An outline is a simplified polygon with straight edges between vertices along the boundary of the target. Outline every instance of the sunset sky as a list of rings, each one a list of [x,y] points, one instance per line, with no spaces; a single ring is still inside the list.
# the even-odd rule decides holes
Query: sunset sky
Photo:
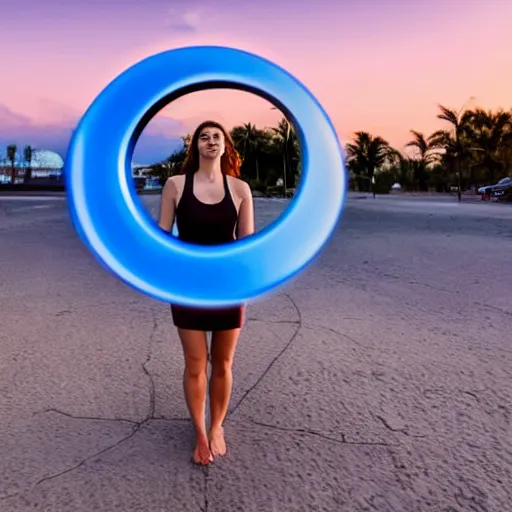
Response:
[[[363,130],[382,136],[400,150],[409,138],[409,130],[414,129],[428,134],[443,125],[436,117],[439,103],[457,109],[474,97],[467,105],[491,109],[512,107],[512,2],[504,0],[292,0],[224,1],[187,0],[7,0],[2,4],[2,27],[0,31],[0,153],[11,143],[55,150],[64,156],[72,129],[84,111],[105,86],[127,67],[154,53],[177,47],[199,44],[221,44],[255,52],[280,64],[302,81],[321,102],[334,122],[341,141],[346,142],[354,131]],[[280,117],[265,100],[237,91],[204,91],[187,96],[166,107],[148,126],[136,150],[134,161],[146,163],[164,158],[174,149],[177,137],[193,130],[196,124],[205,118],[214,118],[230,126],[249,121],[260,127],[275,124]]]

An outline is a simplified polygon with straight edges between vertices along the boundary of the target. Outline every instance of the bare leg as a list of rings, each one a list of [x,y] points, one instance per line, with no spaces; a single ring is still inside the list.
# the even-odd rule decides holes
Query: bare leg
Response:
[[[209,446],[209,442],[206,429],[205,413],[207,386],[207,348],[206,333],[202,331],[198,331],[182,329],[178,329],[178,333],[182,344],[185,361],[185,368],[183,378],[183,382],[185,397],[189,411],[191,415],[197,438],[193,456],[194,463],[207,464],[213,460]]]
[[[218,455],[222,456],[226,454],[227,450],[224,436],[223,423],[227,413],[231,396],[232,386],[232,367],[234,354],[240,331],[240,329],[234,329],[232,330],[214,332],[212,336],[211,354],[212,364],[212,371],[210,383],[210,400],[211,422],[209,437],[211,451],[214,456]]]

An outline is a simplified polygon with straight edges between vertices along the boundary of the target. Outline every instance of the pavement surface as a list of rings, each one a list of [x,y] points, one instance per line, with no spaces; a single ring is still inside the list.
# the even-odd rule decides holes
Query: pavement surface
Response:
[[[182,394],[182,354],[167,306],[133,290],[103,269],[81,243],[71,226],[64,197],[0,197],[0,512],[329,511],[380,511],[503,512],[512,510],[512,209],[509,205],[469,202],[458,204],[454,198],[372,197],[351,194],[342,219],[326,249],[304,272],[280,291],[251,305],[236,355],[232,404],[226,427],[229,455],[205,470],[190,463],[193,435]],[[286,200],[255,200],[258,228],[272,222],[287,206]],[[141,201],[156,215],[159,197],[142,195]]]

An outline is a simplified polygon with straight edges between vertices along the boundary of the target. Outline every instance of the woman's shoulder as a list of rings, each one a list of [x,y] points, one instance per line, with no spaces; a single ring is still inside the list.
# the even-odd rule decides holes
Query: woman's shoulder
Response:
[[[252,195],[250,186],[247,182],[240,178],[228,175],[227,177],[230,187],[234,189],[234,190],[239,196],[243,197],[247,195]]]
[[[169,182],[176,184],[180,184],[184,183],[185,178],[185,174],[178,174],[171,176],[167,179],[166,183]]]
[[[163,194],[166,194],[174,196],[181,193],[184,184],[185,176],[181,174],[175,175],[168,178],[165,183],[163,189]]]

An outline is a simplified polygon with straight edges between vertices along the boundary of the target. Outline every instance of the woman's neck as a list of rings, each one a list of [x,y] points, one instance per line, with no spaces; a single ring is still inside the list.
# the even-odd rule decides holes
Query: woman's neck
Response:
[[[200,159],[199,167],[197,172],[204,176],[207,180],[211,181],[215,181],[217,179],[222,176],[222,172],[220,160],[204,160]]]

